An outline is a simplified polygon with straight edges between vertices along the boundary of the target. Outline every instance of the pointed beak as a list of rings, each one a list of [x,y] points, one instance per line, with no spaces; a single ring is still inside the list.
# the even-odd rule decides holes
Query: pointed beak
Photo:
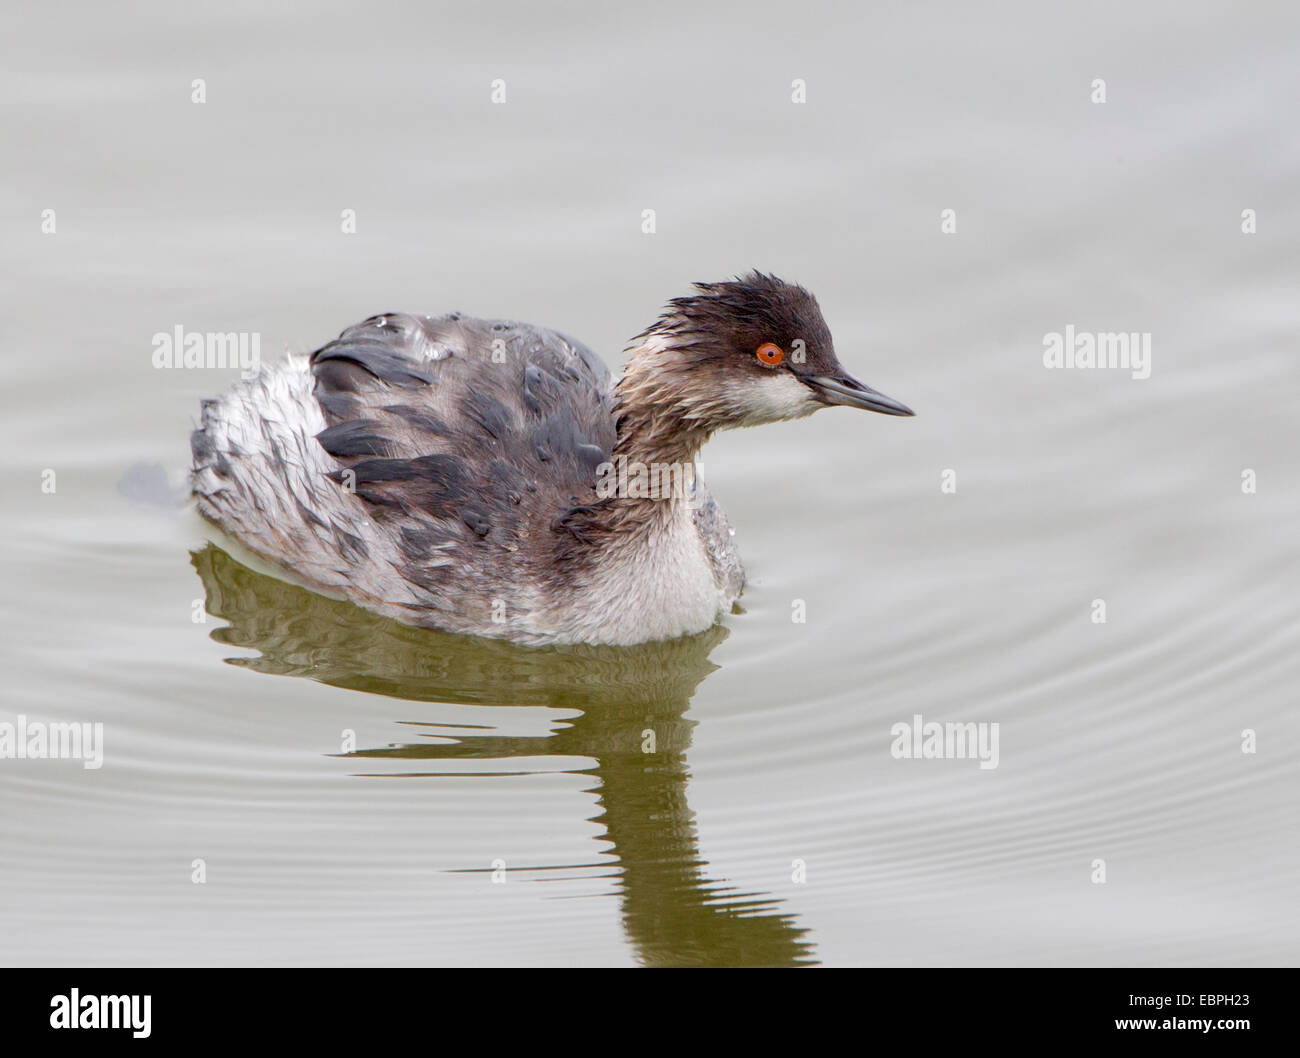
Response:
[[[846,374],[833,376],[824,375],[806,376],[801,378],[825,404],[832,405],[842,405],[897,416],[911,416],[915,414],[909,407],[869,387]]]

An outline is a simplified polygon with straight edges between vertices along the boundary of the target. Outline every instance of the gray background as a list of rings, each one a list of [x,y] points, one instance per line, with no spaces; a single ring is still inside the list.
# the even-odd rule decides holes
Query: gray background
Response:
[[[691,704],[690,803],[709,876],[781,899],[824,963],[1294,964],[1298,953],[1296,712],[1297,332],[1300,16],[1286,3],[594,5],[221,4],[8,5],[3,16],[0,195],[3,377],[3,718],[104,721],[108,760],[100,772],[57,761],[0,761],[0,960],[7,962],[647,962],[620,926],[616,862],[602,844],[588,760],[540,754],[497,775],[376,782],[333,755],[343,727],[371,746],[411,740],[400,723],[477,723],[490,733],[547,733],[572,713],[396,700],[220,663],[233,652],[189,619],[201,589],[186,555],[202,538],[193,516],[126,501],[116,486],[131,465],[158,462],[179,486],[198,398],[226,389],[235,372],[153,370],[149,338],[168,329],[261,331],[265,354],[309,350],[374,311],[462,311],[545,323],[581,337],[617,366],[623,344],[689,283],[759,266],[816,291],[848,368],[920,413],[910,422],[841,411],[716,439],[704,453],[708,481],[732,518],[753,581]],[[1153,377],[1043,369],[1042,336],[1067,325],[1152,333]],[[1001,723],[1001,766],[892,760],[888,726],[920,712],[928,719]],[[575,869],[494,888],[472,873],[497,858]],[[209,885],[189,884],[193,857],[209,860]],[[363,771],[409,772],[409,761],[374,760]],[[58,471],[58,494],[40,493],[41,469]],[[358,234],[339,233],[343,208],[357,210]],[[1108,601],[1108,624],[1089,622],[1092,599]],[[1242,729],[1258,731],[1258,754],[1240,753]],[[1244,208],[1258,210],[1258,234],[1240,233]],[[807,104],[790,103],[792,79],[807,79]],[[1107,860],[1108,884],[1090,884],[1093,859]],[[492,79],[507,80],[508,103],[489,102]],[[57,235],[39,231],[44,208],[57,209]],[[958,493],[940,494],[943,469],[957,470]],[[1258,472],[1258,494],[1242,495],[1242,469]],[[945,208],[958,211],[957,234],[939,233]],[[640,233],[644,208],[657,210],[657,234]],[[807,624],[790,622],[792,599],[806,600]]]

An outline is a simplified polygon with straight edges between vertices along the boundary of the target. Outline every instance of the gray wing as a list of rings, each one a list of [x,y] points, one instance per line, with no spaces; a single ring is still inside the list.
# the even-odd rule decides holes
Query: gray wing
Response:
[[[330,477],[354,490],[380,524],[394,523],[412,567],[402,572],[416,581],[446,577],[446,561],[422,569],[421,558],[432,552],[442,560],[449,542],[529,550],[544,543],[544,532],[563,509],[591,498],[598,465],[609,459],[615,438],[611,375],[601,360],[580,343],[541,327],[452,315],[435,318],[396,314],[371,317],[310,356],[315,393],[328,425],[316,438],[340,466]]]
[[[488,620],[480,611],[512,580],[523,580],[533,560],[545,565],[554,542],[553,521],[569,507],[593,500],[597,466],[609,458],[615,439],[612,380],[603,362],[583,345],[546,328],[453,315],[438,318],[391,313],[365,320],[312,354],[306,366],[272,369],[206,406],[194,439],[194,488],[201,512],[257,552],[309,580],[377,609],[415,611],[441,611],[440,628],[463,619],[470,628]]]
[[[718,582],[725,592],[729,603],[734,603],[744,589],[745,573],[734,539],[734,531],[724,513],[703,482],[698,481],[693,514],[694,522],[703,540]]]

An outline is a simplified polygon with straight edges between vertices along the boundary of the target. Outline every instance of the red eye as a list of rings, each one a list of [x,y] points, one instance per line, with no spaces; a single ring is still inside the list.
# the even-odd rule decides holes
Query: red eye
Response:
[[[778,366],[784,359],[785,354],[782,348],[774,343],[768,342],[759,346],[756,351],[756,358],[763,364],[767,366]]]

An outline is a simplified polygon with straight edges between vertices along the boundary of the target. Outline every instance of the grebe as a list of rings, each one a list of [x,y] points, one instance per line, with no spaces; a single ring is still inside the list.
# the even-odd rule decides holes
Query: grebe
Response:
[[[311,354],[260,372],[219,399],[203,401],[200,427],[192,434],[192,487],[200,513],[252,551],[320,590],[406,623],[534,645],[577,643],[628,645],[701,632],[732,607],[745,581],[728,521],[694,472],[696,454],[715,430],[800,418],[829,405],[844,405],[902,417],[913,411],[850,377],[838,361],[817,301],[806,289],[754,271],[731,281],[695,285],[695,293],[671,300],[658,320],[630,342],[624,375],[615,383],[602,361],[582,344],[549,329],[451,314],[439,317],[390,314],[371,317]]]

